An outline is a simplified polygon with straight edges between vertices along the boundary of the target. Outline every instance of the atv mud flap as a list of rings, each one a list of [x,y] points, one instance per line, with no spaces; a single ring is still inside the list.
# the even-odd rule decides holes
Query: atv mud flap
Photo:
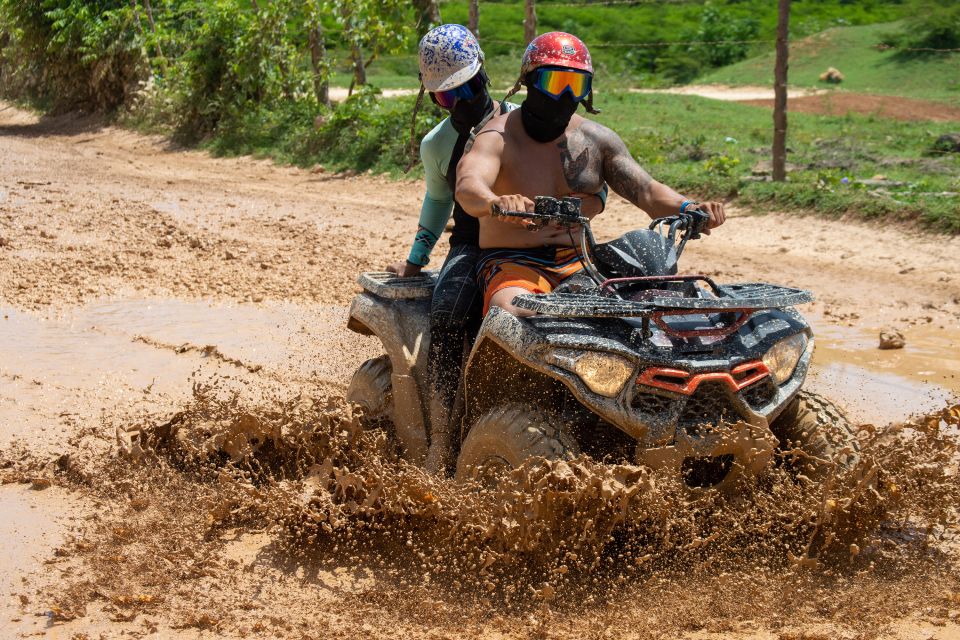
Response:
[[[398,437],[406,453],[406,459],[413,464],[420,466],[425,462],[428,445],[426,435],[426,427],[423,419],[424,413],[415,379],[408,375],[393,374],[391,377],[394,397],[394,427]]]
[[[686,475],[687,484],[699,488],[717,488],[729,485],[738,477],[759,475],[771,463],[778,441],[767,427],[755,426],[742,421],[732,425],[724,425],[703,435],[693,435],[679,428],[674,443],[668,446],[653,448],[638,447],[636,454],[637,462],[653,469],[673,469]],[[690,484],[689,471],[696,463],[725,460],[731,461],[724,473],[701,483]]]

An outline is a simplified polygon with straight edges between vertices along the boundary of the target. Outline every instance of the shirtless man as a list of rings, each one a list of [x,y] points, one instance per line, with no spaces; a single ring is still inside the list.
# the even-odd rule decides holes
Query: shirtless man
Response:
[[[534,313],[511,304],[516,295],[529,292],[546,293],[583,268],[576,252],[578,237],[566,229],[551,226],[532,230],[528,221],[490,216],[495,206],[507,211],[534,211],[533,196],[562,196],[600,191],[604,184],[655,218],[676,214],[695,204],[710,215],[708,229],[721,225],[726,219],[722,202],[695,203],[654,179],[637,164],[618,135],[607,128],[574,113],[581,102],[592,114],[592,63],[586,46],[575,36],[555,31],[532,40],[523,57],[521,76],[510,95],[525,83],[529,93],[519,110],[493,118],[477,136],[470,152],[464,155],[457,168],[456,199],[467,213],[479,219],[479,245],[482,250],[478,265],[478,277],[484,288],[484,315],[493,304],[522,317]]]

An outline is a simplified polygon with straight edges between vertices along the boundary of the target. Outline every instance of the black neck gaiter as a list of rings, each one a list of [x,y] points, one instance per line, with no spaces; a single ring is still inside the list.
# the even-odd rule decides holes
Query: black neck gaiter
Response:
[[[477,96],[470,101],[458,100],[450,114],[451,123],[456,131],[460,134],[469,134],[472,129],[493,109],[493,101],[488,92],[484,91],[482,94]]]
[[[463,154],[472,129],[481,122],[484,117],[493,110],[493,102],[488,93],[485,92],[471,101],[458,101],[450,115],[451,124],[458,133],[458,137],[451,154],[446,178],[452,192],[456,192],[457,166]],[[459,203],[455,201],[453,214],[454,224],[450,239],[451,246],[467,244],[477,246],[479,242],[479,223],[478,219],[466,213]]]
[[[534,140],[541,143],[545,143],[554,140],[563,134],[578,105],[569,94],[565,93],[560,99],[555,100],[538,89],[531,87],[528,91],[527,97],[521,105],[521,119],[525,132]]]

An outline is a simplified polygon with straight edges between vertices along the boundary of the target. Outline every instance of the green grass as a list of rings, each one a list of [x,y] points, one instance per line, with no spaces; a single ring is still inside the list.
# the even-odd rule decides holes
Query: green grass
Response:
[[[853,214],[860,217],[912,220],[939,231],[960,234],[960,196],[940,194],[960,191],[960,155],[927,155],[937,136],[957,129],[955,123],[905,122],[867,116],[851,115],[841,117],[795,114],[789,119],[788,162],[796,167],[787,184],[759,183],[742,180],[757,163],[769,160],[773,123],[769,109],[692,97],[661,95],[614,94],[597,101],[604,113],[597,119],[618,132],[644,167],[659,180],[702,197],[735,195],[741,203],[763,208],[812,210],[829,215]],[[855,181],[879,175],[903,184],[883,191],[871,190]]]
[[[947,54],[939,53],[921,57],[901,58],[893,50],[881,51],[874,48],[884,35],[901,29],[899,22],[864,26],[833,28],[792,43],[789,64],[789,85],[804,87],[828,86],[818,80],[819,75],[829,67],[834,66],[846,77],[839,87],[847,91],[892,95],[960,103],[960,53]],[[717,70],[701,78],[701,82],[746,85],[754,84],[769,85],[773,82],[774,57],[771,52]]]
[[[960,192],[960,155],[929,155],[929,151],[938,135],[955,130],[955,124],[923,122],[910,123],[862,115],[834,116],[791,114],[788,162],[795,167],[786,184],[744,181],[756,164],[769,160],[772,132],[770,109],[687,96],[617,93],[599,95],[597,104],[604,112],[596,119],[619,133],[637,159],[656,179],[695,197],[733,197],[738,204],[757,210],[804,210],[831,216],[850,214],[858,217],[913,222],[937,232],[960,234],[960,197],[942,192]],[[414,98],[373,100],[367,95],[318,131],[313,125],[313,113],[292,107],[286,114],[252,114],[228,131],[219,131],[206,145],[212,152],[227,155],[250,154],[305,166],[322,164],[329,170],[370,170],[400,177],[409,159],[409,119]],[[879,174],[902,184],[883,191],[871,190],[855,182]],[[417,140],[441,118],[439,110],[427,105],[419,118]],[[418,165],[408,175],[413,178],[422,175]]]

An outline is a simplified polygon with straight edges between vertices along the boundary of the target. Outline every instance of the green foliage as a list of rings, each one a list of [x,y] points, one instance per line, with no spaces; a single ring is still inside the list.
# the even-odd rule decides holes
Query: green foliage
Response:
[[[691,39],[695,44],[690,46],[689,51],[712,67],[719,67],[734,63],[747,57],[753,39],[757,38],[759,31],[759,21],[752,17],[736,18],[727,14],[714,5],[708,3],[703,10],[698,29]]]
[[[80,0],[42,0],[38,2],[18,2],[14,0],[0,0],[0,25],[7,34],[7,41],[0,52],[0,70],[6,91],[28,93],[58,109],[81,108],[99,109],[112,108],[124,103],[135,88],[135,84],[146,75],[140,55],[142,42],[133,28],[134,14],[129,4],[119,0],[102,0],[95,2]]]
[[[331,7],[336,18],[336,22],[343,31],[343,41],[348,48],[368,49],[371,59],[383,54],[399,53],[408,43],[413,30],[406,21],[409,15],[409,3],[404,0],[330,0]]]
[[[723,177],[730,177],[734,176],[740,163],[740,159],[735,157],[731,157],[724,154],[706,160],[704,164],[704,170],[708,173]]]
[[[397,172],[404,169],[418,157],[419,141],[440,120],[441,112],[427,101],[418,112],[415,132],[411,149],[410,130],[414,101],[411,97],[395,100],[379,100],[375,89],[366,87],[341,104],[309,137],[307,149],[311,156],[324,163],[339,168],[347,167],[359,170],[371,169],[380,172]]]
[[[149,104],[153,114],[164,113],[183,136],[191,140],[211,134],[222,123],[265,108],[279,109],[288,101],[309,100],[315,81],[326,82],[333,66],[330,59],[315,59],[310,46],[312,36],[322,32],[326,50],[344,62],[358,59],[368,65],[381,54],[391,54],[411,45],[409,21],[412,11],[403,0],[154,0],[150,4],[142,0],[0,0],[0,23],[8,37],[0,40],[0,74],[22,80],[5,88],[8,95],[38,99],[55,98],[58,107],[112,109],[129,103],[140,82],[151,79],[150,95],[140,96],[138,104]]]

